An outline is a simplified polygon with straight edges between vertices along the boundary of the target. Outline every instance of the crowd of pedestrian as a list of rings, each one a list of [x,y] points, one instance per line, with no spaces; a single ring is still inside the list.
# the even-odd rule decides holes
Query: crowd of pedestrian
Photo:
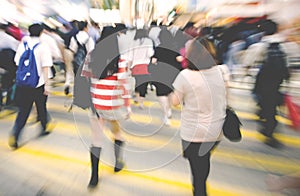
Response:
[[[56,70],[52,65],[57,64],[62,65],[65,72],[64,94],[72,93],[72,84],[76,86],[76,80],[73,84],[74,77],[84,77],[89,85],[90,98],[89,113],[92,141],[90,149],[91,167],[91,177],[88,187],[93,189],[98,183],[98,171],[100,154],[103,147],[103,132],[106,121],[110,124],[113,135],[115,162],[114,172],[119,172],[126,166],[123,159],[122,150],[126,142],[117,120],[130,117],[131,111],[130,99],[133,98],[140,109],[145,109],[144,101],[146,97],[149,84],[154,86],[163,114],[162,123],[168,126],[172,117],[172,105],[182,104],[181,133],[183,155],[189,162],[192,174],[194,195],[207,195],[206,182],[210,168],[210,157],[212,151],[222,139],[222,126],[225,120],[228,92],[228,85],[232,68],[228,69],[227,63],[231,65],[232,53],[239,51],[242,42],[238,39],[234,39],[224,47],[225,40],[219,40],[210,28],[203,28],[199,31],[190,23],[183,29],[161,25],[140,29],[128,28],[123,24],[116,24],[101,28],[94,22],[89,23],[85,21],[74,21],[65,23],[59,28],[50,27],[49,24],[33,24],[28,27],[28,32],[24,33],[19,29],[11,24],[0,24],[0,36],[1,64],[4,52],[6,58],[11,57],[9,61],[1,65],[1,78],[0,107],[3,106],[2,99],[2,90],[6,90],[9,97],[15,84],[14,100],[7,99],[6,105],[12,102],[19,108],[12,131],[9,138],[9,146],[16,150],[19,146],[19,137],[29,116],[34,102],[37,110],[37,118],[41,123],[41,136],[48,135],[51,131],[49,124],[51,120],[50,115],[47,111],[47,97],[50,91],[50,80],[54,78]],[[261,108],[261,115],[263,127],[260,132],[268,137],[267,144],[273,147],[278,147],[278,141],[272,136],[277,123],[275,119],[277,102],[272,105],[268,98],[270,93],[277,95],[281,84],[284,79],[288,79],[288,70],[285,63],[279,74],[264,74],[272,72],[273,66],[262,66],[257,78],[256,89],[253,91]],[[28,86],[15,80],[21,72],[21,62],[27,49],[31,51],[34,56],[38,79],[34,86]],[[251,49],[264,38],[266,31],[247,34],[247,47]],[[272,89],[268,85],[277,81],[272,92],[265,93],[260,89]],[[24,80],[33,75],[30,71],[24,75]],[[275,34],[277,26],[272,22],[265,21],[268,25],[273,24]],[[270,52],[265,48],[265,56]],[[82,63],[77,62],[81,57]],[[262,74],[267,75],[261,79]]]

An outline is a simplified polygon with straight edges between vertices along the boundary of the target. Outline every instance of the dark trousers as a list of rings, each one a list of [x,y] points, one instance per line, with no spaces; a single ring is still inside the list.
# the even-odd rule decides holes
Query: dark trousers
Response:
[[[19,109],[15,123],[13,129],[13,135],[15,136],[16,140],[17,141],[21,132],[25,125],[31,111],[33,103],[35,103],[37,109],[37,113],[41,123],[42,127],[42,132],[46,130],[47,120],[47,111],[46,106],[47,96],[43,94],[44,92],[44,85],[38,88],[23,87],[17,86],[15,98],[16,99],[16,103]]]
[[[266,136],[268,137],[272,137],[274,131],[276,126],[277,126],[277,121],[275,117],[277,113],[276,107],[277,109],[277,104],[274,102],[270,100],[269,101],[265,101],[260,104],[261,110],[261,118],[265,120],[266,121],[262,121],[261,123],[263,127],[262,133]]]
[[[195,143],[182,140],[183,154],[184,157],[188,159],[190,166],[192,175],[193,191],[193,195],[196,196],[207,196],[206,183],[209,174],[210,168],[210,158],[212,149],[214,149],[219,142],[211,142]]]

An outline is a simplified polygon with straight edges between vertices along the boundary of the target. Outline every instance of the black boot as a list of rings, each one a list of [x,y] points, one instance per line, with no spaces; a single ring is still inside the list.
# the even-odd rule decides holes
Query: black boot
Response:
[[[91,147],[90,151],[91,163],[91,178],[89,183],[88,188],[95,188],[97,186],[98,182],[98,170],[99,160],[101,149],[100,147]]]
[[[115,161],[116,161],[115,163],[114,172],[118,172],[122,170],[124,167],[124,163],[121,156],[121,148],[123,144],[123,141],[117,140],[115,140],[114,150],[115,154]]]

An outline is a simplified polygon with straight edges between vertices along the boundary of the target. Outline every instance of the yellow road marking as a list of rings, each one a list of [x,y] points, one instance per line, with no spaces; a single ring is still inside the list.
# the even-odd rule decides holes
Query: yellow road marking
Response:
[[[162,124],[161,120],[157,117],[147,115],[137,114],[135,113],[131,115],[130,119],[133,123],[134,122],[159,125]],[[294,147],[300,148],[300,137],[294,136],[290,136],[285,134],[279,133],[275,133],[274,136],[280,141],[289,146]],[[265,137],[258,133],[257,131],[253,130],[246,130],[242,129],[242,134],[244,139],[247,139],[263,141],[265,140]],[[11,114],[11,111],[7,110],[3,110],[0,114],[0,120],[14,120],[16,114]],[[62,107],[61,105],[50,103],[48,108],[52,110],[58,111],[67,112],[67,107]],[[238,115],[242,118],[253,119],[253,120],[257,119],[257,116],[249,113],[243,112],[238,112]],[[175,119],[171,119],[171,128],[178,129],[180,128],[180,120]],[[88,111],[86,111],[79,109],[77,109],[73,108],[75,113],[79,112],[81,114],[86,114],[87,117],[88,115]],[[34,120],[29,119],[29,122]],[[10,116],[6,116],[4,115],[9,115]],[[3,119],[1,119],[2,116]]]
[[[265,171],[267,170],[279,173],[293,172],[298,169],[299,171],[300,160],[291,160],[284,158],[270,155],[266,155],[262,153],[253,152],[249,152],[245,150],[234,150],[227,148],[221,147],[223,148],[217,148],[213,157],[217,161],[222,162],[226,162],[227,164]],[[127,140],[129,145],[142,147],[146,149],[156,149],[162,147],[175,153],[180,153],[181,149],[180,138],[173,138],[161,137],[156,135],[149,137],[140,137],[125,133],[125,137]],[[68,121],[61,119],[57,123],[57,127],[60,127],[59,132],[64,134],[71,135],[83,136],[85,138],[89,137],[89,129],[90,129],[88,125],[83,123],[77,123],[77,129],[75,124],[72,124]],[[263,136],[255,132],[247,130],[243,130],[242,134],[244,138],[251,139],[263,139]],[[299,140],[291,137],[283,136],[283,138],[290,144],[300,147]],[[109,136],[110,132],[107,128],[104,132]],[[86,130],[84,132],[78,130]]]
[[[191,183],[186,181],[179,181],[178,179],[186,179],[186,175],[180,173],[181,177],[176,180],[168,178],[170,175],[168,171],[161,172],[159,176],[158,175],[154,175],[149,172],[140,173],[123,170],[117,174],[129,177],[134,179],[130,179],[131,184],[137,184],[131,182],[136,181],[140,182],[143,181],[149,181],[170,186],[170,185],[178,188],[191,190],[192,188]],[[231,196],[240,196],[263,195],[268,195],[268,192],[259,191],[240,187],[235,185],[235,186],[230,185],[213,181],[208,181],[208,192],[210,195]],[[68,157],[53,153],[49,152],[32,149],[28,147],[24,147],[19,149],[18,148],[18,153],[25,153],[31,155],[35,157],[39,157],[48,160],[56,160],[65,161],[69,162],[73,164],[78,164],[86,166],[89,166],[90,162],[86,161],[72,157]],[[101,166],[101,170],[105,170],[107,172],[112,173],[112,167],[102,164]],[[62,152],[60,148],[60,152]],[[279,194],[275,194],[276,196]],[[66,154],[68,153],[63,153]]]

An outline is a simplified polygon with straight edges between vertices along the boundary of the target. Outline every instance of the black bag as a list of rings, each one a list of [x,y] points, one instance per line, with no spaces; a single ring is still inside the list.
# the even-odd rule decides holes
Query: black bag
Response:
[[[73,67],[74,76],[75,75],[77,75],[77,72],[80,66],[81,67],[84,63],[86,58],[87,52],[86,46],[85,45],[86,43],[82,45],[83,44],[80,44],[75,35],[74,38],[76,40],[78,47],[76,53],[75,53],[72,61]],[[81,73],[80,71],[79,73]]]
[[[227,107],[226,110],[226,115],[225,120],[223,126],[223,133],[226,138],[232,142],[237,142],[241,141],[242,137],[241,133],[240,128],[242,124],[239,119],[235,112],[231,107]]]
[[[83,70],[83,66],[82,64],[79,68],[78,73],[75,77],[74,82],[73,101],[73,105],[75,105],[83,109],[86,109],[92,106],[92,100],[90,91],[90,87],[91,83],[90,78],[83,76],[81,76],[82,68]]]

